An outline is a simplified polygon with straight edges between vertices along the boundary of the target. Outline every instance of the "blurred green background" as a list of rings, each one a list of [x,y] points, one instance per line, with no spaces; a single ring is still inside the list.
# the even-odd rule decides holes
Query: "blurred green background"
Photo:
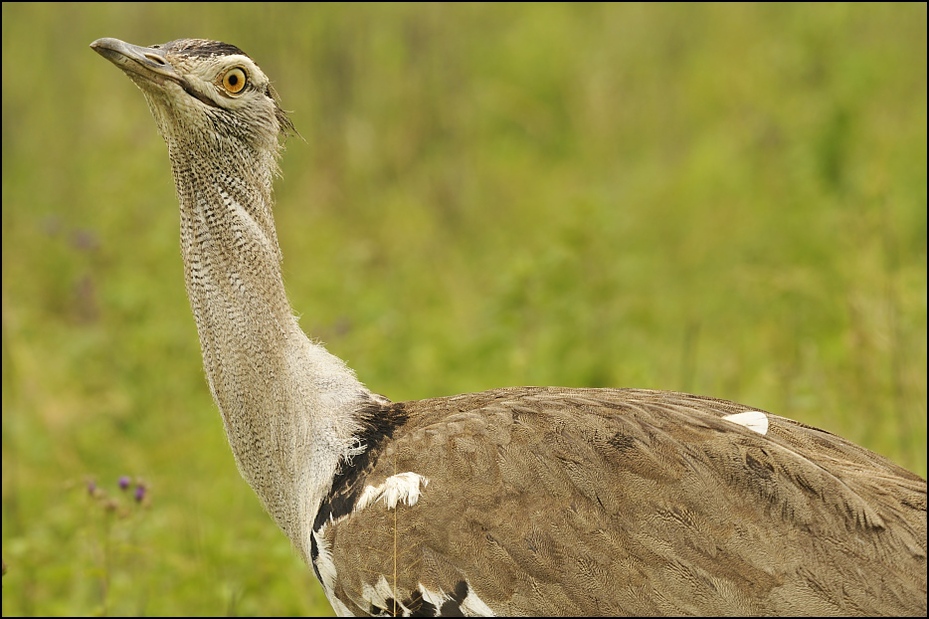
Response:
[[[145,45],[193,35],[240,45],[270,74],[302,137],[288,142],[276,213],[289,295],[305,329],[350,363],[369,387],[397,401],[519,384],[638,387],[683,390],[735,400],[844,435],[926,476],[926,4],[730,5],[525,5],[77,4],[3,3],[2,473],[3,615],[280,615],[332,613],[318,585],[239,477],[202,374],[197,337],[183,288],[177,209],[166,151],[140,93],[123,74],[87,47],[104,35]],[[139,483],[147,489],[142,503],[132,497]]]

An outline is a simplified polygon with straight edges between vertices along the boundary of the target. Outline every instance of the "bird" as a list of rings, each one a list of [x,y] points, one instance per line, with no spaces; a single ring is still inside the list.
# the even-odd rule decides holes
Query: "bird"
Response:
[[[197,329],[206,378],[241,475],[319,581],[334,612],[340,616],[849,615],[927,615],[926,480],[879,455],[826,431],[737,402],[680,392],[629,388],[512,387],[412,401],[393,401],[368,389],[345,363],[303,332],[285,291],[273,213],[273,185],[285,140],[296,131],[268,77],[250,56],[232,44],[204,39],[182,39],[146,47],[101,37],[90,47],[123,71],[142,92],[167,147],[180,209],[180,241],[187,293]]]

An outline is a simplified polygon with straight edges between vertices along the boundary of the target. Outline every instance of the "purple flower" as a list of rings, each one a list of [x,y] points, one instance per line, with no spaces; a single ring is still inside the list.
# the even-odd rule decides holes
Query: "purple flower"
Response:
[[[97,486],[94,480],[88,480],[87,483],[87,490],[89,495],[94,496],[97,489]]]
[[[131,481],[129,477],[124,475],[119,478],[118,483],[120,489],[126,491],[129,487]]]
[[[145,496],[146,492],[146,487],[140,483],[135,487],[134,497],[137,502],[142,502]]]

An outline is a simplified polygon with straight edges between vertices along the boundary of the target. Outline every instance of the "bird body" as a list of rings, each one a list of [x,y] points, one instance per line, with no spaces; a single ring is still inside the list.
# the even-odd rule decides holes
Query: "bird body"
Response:
[[[373,433],[384,438],[338,476],[314,524],[315,565],[329,596],[347,614],[393,608],[426,615],[446,604],[463,612],[488,608],[501,615],[699,614],[870,614],[895,608],[901,613],[920,610],[907,605],[925,596],[919,571],[924,560],[924,530],[919,527],[925,482],[878,456],[826,432],[763,412],[769,425],[764,435],[729,419],[750,409],[731,402],[673,392],[624,389],[509,388],[452,397],[384,405],[367,414],[395,427]],[[393,498],[386,493],[392,479],[400,483]],[[396,580],[383,568],[396,561]]]
[[[122,69],[142,90],[168,148],[181,212],[181,246],[188,294],[198,330],[206,375],[241,474],[317,576],[337,614],[601,615],[606,614],[926,614],[926,481],[879,456],[827,432],[733,402],[673,392],[626,389],[512,388],[396,404],[368,390],[345,364],[301,331],[284,290],[272,210],[272,187],[283,134],[292,129],[264,72],[236,46],[213,41],[186,39],[146,48],[102,38],[91,46]]]

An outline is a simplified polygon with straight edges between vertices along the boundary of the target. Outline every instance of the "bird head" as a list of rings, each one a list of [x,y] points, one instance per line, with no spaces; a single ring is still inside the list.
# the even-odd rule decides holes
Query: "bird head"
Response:
[[[188,143],[187,137],[209,133],[212,140],[233,140],[238,147],[245,146],[261,151],[271,148],[276,151],[281,136],[293,131],[293,125],[280,105],[279,100],[268,78],[252,59],[238,48],[226,43],[201,39],[182,39],[148,47],[137,46],[112,38],[101,38],[91,43],[91,48],[123,70],[143,92],[162,135],[169,145]]]

